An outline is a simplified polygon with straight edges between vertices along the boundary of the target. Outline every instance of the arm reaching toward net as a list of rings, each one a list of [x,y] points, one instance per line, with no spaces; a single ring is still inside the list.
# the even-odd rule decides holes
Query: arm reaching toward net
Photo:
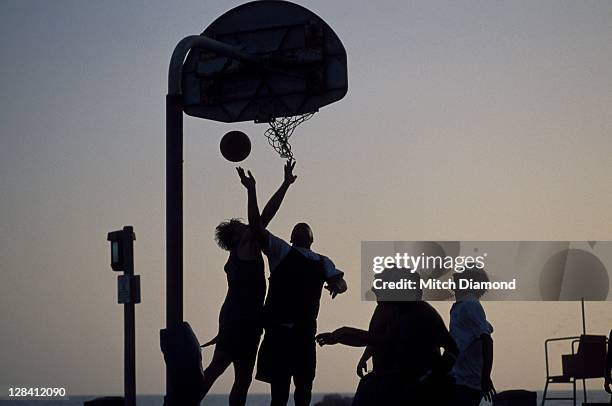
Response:
[[[279,188],[270,199],[264,208],[261,214],[261,222],[263,227],[266,228],[272,219],[273,219],[281,205],[286,193],[289,188],[296,180],[297,176],[292,173],[295,166],[295,161],[290,161],[288,160],[284,167],[284,180]]]
[[[247,190],[248,196],[248,216],[249,226],[254,236],[265,253],[268,247],[269,241],[268,233],[262,225],[261,218],[258,206],[256,192],[256,182],[250,171],[247,172],[248,176],[245,173],[243,168],[239,167],[238,166],[237,171],[241,181]]]

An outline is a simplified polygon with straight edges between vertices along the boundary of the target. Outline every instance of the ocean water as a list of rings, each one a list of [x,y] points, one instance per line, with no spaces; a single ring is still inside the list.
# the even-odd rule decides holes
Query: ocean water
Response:
[[[84,401],[93,399],[99,396],[71,396],[67,399],[49,400],[0,400],[0,405],[5,406],[83,406]],[[137,406],[163,406],[163,395],[137,395]],[[228,405],[228,394],[210,394],[201,402],[201,406],[217,406]],[[270,394],[249,394],[247,401],[247,406],[265,406],[269,405],[270,399]],[[313,394],[312,401],[313,405],[323,398],[324,394]],[[290,399],[289,405],[293,406],[293,401]]]
[[[0,405],[6,406],[82,406],[84,401],[95,398],[97,396],[73,396],[65,400],[0,400]],[[163,395],[142,395],[137,398],[137,406],[163,406]],[[224,394],[210,394],[201,404],[201,406],[220,406],[228,404],[228,395]],[[270,399],[269,394],[249,394],[247,402],[247,406],[268,406]],[[588,396],[588,402],[610,402],[610,396],[602,390],[600,391],[589,391]],[[547,401],[546,406],[563,406],[572,405],[572,401]],[[571,396],[571,391],[554,391],[551,395],[557,397],[566,397]],[[323,398],[326,394],[313,394],[311,405],[315,404]],[[578,391],[577,405],[582,405],[582,392]],[[538,392],[538,406],[541,401],[541,392]],[[482,401],[481,406],[490,405],[490,403]],[[290,398],[289,406],[293,406],[293,402]],[[351,394],[341,394],[345,396],[351,396]]]

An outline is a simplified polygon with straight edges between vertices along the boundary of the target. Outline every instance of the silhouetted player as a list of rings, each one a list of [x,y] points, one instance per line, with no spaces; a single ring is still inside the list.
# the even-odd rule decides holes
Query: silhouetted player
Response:
[[[262,313],[266,287],[263,259],[259,245],[255,238],[251,228],[236,218],[223,222],[216,227],[215,237],[220,248],[231,252],[224,268],[227,277],[228,291],[219,316],[219,329],[217,337],[205,345],[216,344],[213,359],[204,372],[203,397],[208,392],[217,378],[233,363],[235,374],[235,380],[230,393],[229,405],[244,405],[252,378],[258,346],[262,330]],[[288,162],[284,168],[284,180],[278,190],[270,199],[258,221],[266,225],[270,222],[278,210],[289,187],[296,179],[292,172],[295,165]]]
[[[378,302],[373,314],[367,331],[350,327],[342,327],[330,333],[319,334],[316,339],[320,346],[338,344],[359,347],[366,347],[357,367],[357,373],[361,378],[353,402],[353,406],[398,405],[449,405],[452,398],[453,384],[447,374],[452,366],[458,350],[438,312],[427,303],[421,300],[422,292],[418,284],[419,277],[408,270],[388,269],[376,276],[386,281],[413,280],[417,282],[417,289],[393,292],[372,289],[376,296]],[[373,370],[365,376],[367,361],[372,358]],[[440,354],[440,347],[445,350],[444,356]]]
[[[270,270],[269,287],[264,308],[264,321],[265,335],[259,352],[256,379],[271,383],[271,405],[287,405],[292,377],[295,387],[294,398],[296,406],[309,405],[315,373],[316,357],[315,339],[316,324],[323,285],[333,297],[347,289],[342,272],[336,269],[331,260],[310,250],[313,239],[312,231],[306,223],[299,223],[293,229],[291,236],[291,245],[267,231],[261,221],[257,203],[255,181],[250,172],[246,176],[242,168],[237,168],[241,181],[248,191],[249,224],[269,262]]]
[[[479,269],[472,265],[461,272],[454,272],[453,277],[456,286],[454,290],[456,301],[451,308],[450,317],[450,332],[460,351],[451,374],[455,378],[456,386],[455,405],[460,406],[478,406],[483,398],[488,401],[492,401],[495,394],[495,389],[490,376],[493,362],[493,341],[491,335],[493,331],[492,325],[487,321],[485,312],[479,300],[486,290],[466,289],[460,289],[459,281],[463,279],[478,282],[488,282],[489,279],[484,270]]]

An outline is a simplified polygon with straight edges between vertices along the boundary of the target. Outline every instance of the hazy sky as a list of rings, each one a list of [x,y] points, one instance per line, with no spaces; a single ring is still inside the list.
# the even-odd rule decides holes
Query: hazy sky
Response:
[[[355,289],[333,301],[322,299],[320,331],[345,324],[366,327],[374,305],[359,301],[360,240],[611,240],[612,192],[612,1],[302,1],[331,25],[343,41],[349,56],[349,93],[344,100],[326,108],[296,131],[293,141],[299,177],[270,229],[285,238],[296,221],[309,221],[315,232],[315,249],[331,257]],[[110,269],[106,233],[128,223],[136,227],[136,272],[142,275],[142,304],[137,305],[138,393],[164,392],[164,366],[157,335],[164,324],[164,146],[164,102],[169,58],[175,44],[184,36],[201,32],[207,24],[238,1],[53,1],[1,0],[0,5],[1,104],[0,113],[0,268],[3,276],[0,286],[0,384],[66,386],[69,393],[119,393],[122,389],[122,309],[116,302],[116,276]],[[224,253],[213,244],[213,228],[223,218],[246,215],[245,193],[231,164],[221,158],[217,146],[223,132],[241,128],[250,134],[254,149],[244,165],[255,173],[262,203],[282,181],[282,162],[267,144],[260,124],[227,125],[185,118],[185,315],[202,341],[215,336],[218,311],[225,294]],[[578,303],[511,303],[485,303],[493,326],[496,350],[493,377],[498,389],[542,387],[544,382],[543,339],[579,333],[580,326]],[[315,391],[354,391],[357,381],[354,369],[361,350],[337,347],[320,349]],[[610,302],[587,304],[589,331],[606,334],[612,324]],[[227,392],[233,375],[229,370],[212,391]],[[435,305],[446,319],[451,304]],[[256,382],[251,391],[268,391],[267,386]]]

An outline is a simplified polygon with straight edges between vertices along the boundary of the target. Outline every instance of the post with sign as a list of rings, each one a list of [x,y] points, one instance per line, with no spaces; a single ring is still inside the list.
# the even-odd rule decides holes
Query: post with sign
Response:
[[[124,273],[118,276],[118,303],[124,305],[124,380],[125,406],[136,406],[135,354],[135,304],[140,302],[140,276],[134,274],[133,242],[135,239],[135,234],[132,226],[125,226],[122,230],[114,231],[108,233],[107,239],[111,244],[111,268],[115,271]]]

